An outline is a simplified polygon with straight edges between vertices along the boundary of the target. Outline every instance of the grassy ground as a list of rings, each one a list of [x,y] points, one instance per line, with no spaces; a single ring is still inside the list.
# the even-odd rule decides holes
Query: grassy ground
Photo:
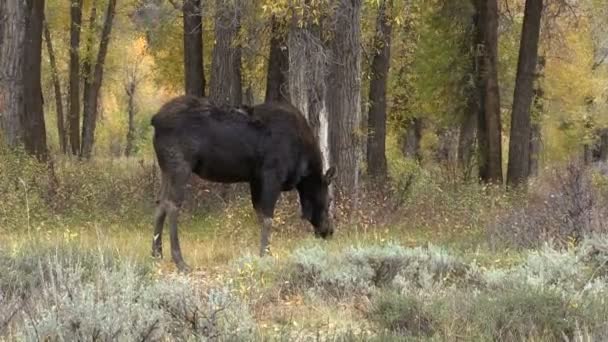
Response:
[[[180,235],[184,257],[195,270],[189,275],[179,275],[171,261],[167,230],[164,234],[164,260],[151,259],[153,197],[158,185],[153,167],[131,161],[99,165],[59,163],[52,178],[38,165],[16,157],[0,167],[5,177],[0,180],[0,192],[6,200],[0,203],[0,271],[0,340],[244,340],[361,341],[365,340],[484,341],[601,341],[608,337],[608,239],[601,229],[585,231],[577,242],[542,225],[555,226],[553,215],[561,219],[572,210],[565,203],[591,203],[592,214],[606,202],[580,193],[562,203],[514,194],[473,184],[441,183],[424,170],[415,170],[415,183],[404,189],[395,182],[389,198],[368,193],[351,219],[341,218],[333,239],[326,241],[313,238],[311,227],[299,220],[296,197],[288,194],[277,209],[270,256],[258,258],[259,229],[246,196],[218,204],[213,188],[195,182],[189,190],[189,200],[180,219]],[[568,192],[535,187],[559,197]],[[542,247],[554,231],[554,248]],[[518,209],[529,201],[531,207],[519,215]],[[590,187],[577,183],[576,187],[589,191]],[[568,218],[575,226],[581,221]]]

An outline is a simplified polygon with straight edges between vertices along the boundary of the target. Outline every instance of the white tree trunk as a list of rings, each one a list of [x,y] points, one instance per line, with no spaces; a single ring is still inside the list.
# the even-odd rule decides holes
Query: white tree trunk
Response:
[[[290,30],[288,42],[289,54],[289,90],[292,104],[298,108],[305,116],[310,124],[319,143],[323,158],[323,165],[324,171],[329,168],[330,160],[328,111],[326,101],[326,74],[327,52],[321,40],[319,27],[310,21],[300,24],[301,18],[294,16]]]

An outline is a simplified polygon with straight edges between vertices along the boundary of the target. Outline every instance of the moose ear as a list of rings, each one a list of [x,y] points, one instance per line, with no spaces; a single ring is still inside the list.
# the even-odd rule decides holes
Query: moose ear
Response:
[[[336,173],[336,168],[332,166],[326,172],[324,176],[324,178],[325,182],[329,185],[335,179]]]

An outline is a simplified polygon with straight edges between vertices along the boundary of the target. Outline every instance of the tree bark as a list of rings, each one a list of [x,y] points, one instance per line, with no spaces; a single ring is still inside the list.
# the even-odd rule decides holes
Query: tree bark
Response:
[[[97,110],[100,90],[102,85],[104,66],[110,39],[113,21],[115,14],[116,0],[109,0],[102,31],[100,44],[94,69],[93,78],[89,95],[86,102],[83,119],[82,146],[81,156],[86,159],[90,159],[94,143],[94,137],[97,120]]]
[[[308,0],[299,0],[298,4],[303,5],[304,11],[303,16],[293,15],[288,37],[289,63],[288,70],[289,94],[291,101],[306,117],[319,143],[323,159],[324,168],[329,168],[330,158],[329,139],[328,132],[329,128],[326,98],[327,94],[326,87],[327,77],[328,52],[321,36],[322,30],[319,23],[324,20],[314,21],[311,13],[312,9]]]
[[[133,154],[134,150],[135,128],[134,122],[135,110],[135,106],[134,101],[137,84],[135,79],[131,79],[126,86],[126,92],[128,100],[127,108],[128,114],[128,130],[126,140],[125,156],[129,157]]]
[[[601,162],[608,162],[608,128],[605,128],[600,131],[600,138],[599,153],[600,157],[599,157]]]
[[[246,89],[244,94],[243,103],[245,105],[249,106],[253,106],[255,105],[255,101],[253,91],[252,86],[253,85],[249,84]]]
[[[327,94],[327,101],[329,117],[329,134],[332,163],[340,170],[336,178],[336,186],[340,194],[345,195],[356,203],[359,184],[359,166],[361,150],[359,127],[361,116],[361,14],[361,0],[337,0],[331,30],[333,37],[329,44],[332,58],[329,67]]]
[[[502,184],[503,180],[502,163],[502,143],[499,86],[498,81],[497,55],[498,51],[498,8],[496,0],[478,0],[479,22],[481,26],[483,52],[481,59],[480,75],[481,79],[480,87],[482,91],[481,98],[482,112],[479,117],[479,123],[478,138],[480,154],[480,177],[485,182]]]
[[[529,165],[530,129],[531,117],[530,112],[534,93],[533,92],[535,72],[537,65],[541,18],[543,6],[543,0],[526,0],[523,27],[521,39],[512,113],[507,182],[509,186],[517,186],[526,182],[529,175]]]
[[[0,1],[0,14],[3,16],[0,19],[0,122],[6,144],[10,147],[17,147],[23,143],[23,138],[22,117],[25,105],[23,63],[24,65],[24,45],[26,30],[25,23],[26,7],[23,1]]]
[[[464,46],[466,49],[463,53],[470,57],[470,71],[462,80],[462,86],[466,92],[466,105],[463,119],[460,124],[460,131],[458,141],[458,164],[463,174],[464,180],[469,180],[472,175],[476,154],[475,146],[478,127],[478,117],[481,111],[481,97],[482,91],[480,90],[481,80],[481,74],[479,70],[481,63],[480,55],[477,48],[483,43],[483,33],[481,29],[478,12],[474,12],[470,25]]]
[[[479,110],[477,103],[476,96],[475,99],[470,99],[467,101],[475,103],[470,103],[467,107],[467,111],[463,120],[461,123],[458,141],[458,164],[464,175],[465,180],[469,179],[471,174],[472,164],[474,154],[475,138],[478,118],[477,117]],[[472,97],[474,96],[470,95],[468,96]]]
[[[188,94],[201,97],[205,95],[205,78],[203,66],[203,53],[201,0],[184,0],[183,9],[183,24],[184,30],[183,34],[184,54],[185,93]]]
[[[372,62],[371,69],[372,74],[370,84],[369,97],[370,107],[368,115],[367,156],[367,165],[369,175],[374,178],[385,178],[387,174],[386,147],[386,125],[387,109],[386,98],[388,78],[390,66],[391,35],[392,31],[392,27],[389,15],[392,8],[392,0],[383,0],[380,4],[376,26],[375,49]]]
[[[421,161],[422,157],[420,151],[420,142],[422,135],[422,120],[419,118],[412,118],[409,122],[406,128],[405,136],[402,143],[402,149],[403,153],[406,157],[411,158],[417,161]]]
[[[43,107],[43,97],[41,83],[42,38],[43,34],[44,10],[44,0],[27,0],[26,26],[26,30],[24,54],[24,62],[23,66],[25,107],[22,118],[22,123],[25,148],[28,153],[37,157],[41,160],[46,160],[48,154],[46,140],[46,132]]]
[[[69,108],[68,119],[69,141],[72,153],[77,156],[80,152],[80,55],[79,51],[80,47],[80,36],[82,20],[82,12],[83,0],[71,0],[70,14],[71,18],[70,31],[70,55],[69,78]]]
[[[94,61],[93,48],[96,35],[97,35],[96,29],[97,13],[97,2],[92,0],[88,24],[89,28],[86,32],[85,50],[82,65],[82,70],[83,92],[82,102],[86,111],[86,104],[89,100],[93,79],[93,70],[92,70]],[[83,129],[84,131],[84,124]]]
[[[530,138],[529,169],[529,176],[534,177],[538,175],[539,171],[539,160],[542,148],[542,136],[541,127],[542,115],[544,111],[544,90],[542,85],[544,78],[545,59],[544,56],[538,56],[537,71],[535,76],[536,84],[534,89],[533,112],[532,111]]]
[[[51,34],[47,23],[45,20],[44,27],[44,34],[49,57],[53,85],[54,89],[56,108],[58,138],[60,147],[63,154],[67,153],[67,144],[68,146],[67,136],[65,130],[65,125],[64,110],[61,89],[61,83],[59,77],[56,61],[56,58],[52,42]]]
[[[539,123],[532,123],[530,129],[530,134],[529,147],[530,151],[529,156],[529,176],[534,177],[538,176],[539,170],[539,158],[541,151],[541,127]]]
[[[276,101],[288,101],[289,97],[288,70],[289,72],[289,50],[287,44],[287,38],[286,27],[273,15],[271,19],[271,32],[270,49],[267,74],[267,84],[265,98],[265,102]]]
[[[241,5],[240,0],[230,1],[216,0],[215,33],[215,45],[213,51],[212,70],[210,82],[210,97],[213,103],[220,104],[240,105],[242,101],[241,66],[241,50],[240,46],[234,44],[236,38],[240,28],[240,17]]]

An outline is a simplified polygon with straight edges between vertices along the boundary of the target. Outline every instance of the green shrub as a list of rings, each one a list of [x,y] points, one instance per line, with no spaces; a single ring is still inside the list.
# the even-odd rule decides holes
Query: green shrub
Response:
[[[485,292],[478,296],[473,306],[474,317],[472,318],[473,324],[486,338],[502,341],[519,341],[529,339],[550,337],[554,340],[561,340],[563,335],[572,337],[577,327],[577,322],[582,318],[580,310],[573,306],[568,300],[563,298],[560,293],[552,290],[533,287],[516,287],[516,288],[500,291]]]
[[[318,246],[300,248],[295,251],[285,267],[283,280],[291,290],[305,291],[309,290],[318,291],[333,297],[340,298],[362,295],[369,295],[375,288],[391,287],[402,290],[416,288],[429,288],[437,284],[463,284],[479,277],[476,272],[476,268],[467,264],[452,256],[443,249],[432,246],[428,248],[416,248],[410,249],[394,244],[384,246],[352,247],[338,253],[330,253]]]
[[[106,250],[84,250],[74,245],[70,244],[51,247],[46,245],[32,243],[22,246],[16,253],[11,253],[7,250],[0,250],[0,269],[4,270],[0,274],[0,290],[7,295],[18,296],[28,296],[32,293],[40,290],[48,282],[61,276],[65,273],[73,274],[78,280],[89,281],[101,271],[112,271],[120,261],[119,256]],[[148,264],[138,264],[136,269],[137,273],[143,275],[147,274],[150,269]]]
[[[564,167],[555,169],[552,173],[538,180],[531,188],[530,194],[526,198],[522,198],[522,203],[501,214],[487,229],[491,243],[496,246],[504,245],[520,248],[538,248],[548,241],[561,246],[565,246],[582,241],[585,236],[591,234],[599,234],[608,232],[608,218],[606,190],[596,185],[598,181],[594,179],[592,170],[577,162],[572,162]]]
[[[9,330],[11,339],[42,340],[163,340],[206,339],[237,340],[248,339],[255,334],[255,325],[247,305],[234,295],[229,288],[204,286],[185,276],[177,275],[155,279],[146,267],[129,261],[107,258],[106,252],[79,254],[78,250],[66,251],[58,250],[29,255],[3,256],[2,260],[9,276],[0,275],[4,285],[16,279],[24,288],[15,285],[8,291],[0,290],[0,301],[8,299],[8,303],[17,303],[19,319],[14,319]],[[13,305],[0,308],[0,319],[12,315]]]
[[[429,336],[433,334],[434,328],[434,319],[418,298],[400,294],[392,291],[384,292],[374,298],[373,306],[367,316],[370,320],[376,323],[381,327],[402,335],[419,336]]]

